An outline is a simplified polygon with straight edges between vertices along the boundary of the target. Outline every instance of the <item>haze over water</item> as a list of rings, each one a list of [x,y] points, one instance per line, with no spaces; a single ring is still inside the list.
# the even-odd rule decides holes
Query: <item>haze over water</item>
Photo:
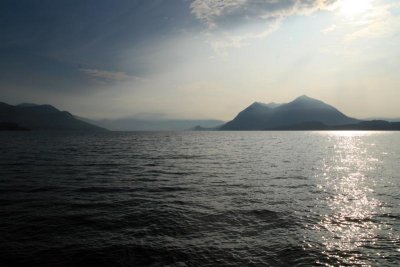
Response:
[[[108,132],[92,134],[31,132],[25,133],[11,133],[1,132],[0,137],[0,261],[3,266],[166,266],[286,266],[290,265],[303,266],[398,266],[400,262],[400,196],[400,134],[396,132],[167,132],[138,133]]]

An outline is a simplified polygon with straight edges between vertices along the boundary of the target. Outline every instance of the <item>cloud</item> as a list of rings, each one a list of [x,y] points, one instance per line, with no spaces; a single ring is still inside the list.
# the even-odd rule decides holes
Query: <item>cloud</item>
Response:
[[[326,28],[321,31],[323,34],[328,34],[328,33],[336,30],[337,29],[337,25],[334,24],[332,25],[331,26]]]
[[[264,38],[277,30],[284,19],[293,15],[309,15],[319,10],[331,10],[337,0],[284,0],[280,1],[276,0],[194,0],[191,4],[191,13],[207,26],[207,33],[211,40],[212,47],[219,53],[224,55],[226,48],[237,48],[247,44],[250,40]],[[235,34],[235,29],[252,24],[259,24],[264,25],[262,29],[255,30],[244,34]]]
[[[285,0],[281,1],[273,0],[194,0],[191,5],[191,12],[200,20],[211,28],[223,27],[237,23],[260,21],[285,17],[296,14],[307,15],[321,9],[327,9],[337,1],[335,0]]]
[[[247,0],[194,0],[191,5],[192,12],[196,17],[204,22],[211,28],[217,27],[215,20],[220,17],[230,14],[241,7],[246,4]]]
[[[80,71],[86,74],[94,80],[95,80],[101,83],[114,82],[120,82],[136,80],[142,80],[142,78],[136,76],[128,75],[127,73],[123,72],[115,72],[103,70],[95,69],[81,68]]]
[[[231,48],[239,48],[247,45],[250,40],[261,39],[266,37],[276,31],[280,26],[282,22],[282,19],[278,19],[266,25],[264,31],[255,32],[251,32],[241,35],[232,35],[225,33],[220,37],[210,42],[211,45],[214,49],[219,55],[226,55],[226,49]]]
[[[399,32],[400,26],[400,16],[395,14],[397,13],[393,11],[400,11],[400,4],[392,4],[376,6],[369,12],[364,15],[362,19],[362,23],[359,23],[357,30],[347,35],[345,39],[348,42],[354,41],[363,38],[379,38],[388,36],[393,35]]]

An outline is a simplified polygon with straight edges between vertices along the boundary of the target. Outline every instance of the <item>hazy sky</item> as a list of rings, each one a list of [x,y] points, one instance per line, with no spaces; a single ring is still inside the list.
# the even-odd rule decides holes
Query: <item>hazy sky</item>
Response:
[[[0,8],[0,100],[13,104],[22,102],[49,103],[79,115],[94,118],[108,118],[123,117],[139,114],[163,114],[170,117],[230,119],[239,111],[255,101],[268,102],[287,102],[302,94],[320,99],[335,106],[348,115],[358,117],[382,116],[400,118],[400,1],[360,0],[167,0],[1,0]]]

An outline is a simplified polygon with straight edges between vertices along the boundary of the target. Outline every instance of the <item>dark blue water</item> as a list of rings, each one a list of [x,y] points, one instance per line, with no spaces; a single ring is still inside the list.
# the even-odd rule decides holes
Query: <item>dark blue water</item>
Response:
[[[400,266],[400,133],[358,132],[194,132],[170,133],[116,133],[89,134],[24,132],[4,133],[0,134],[0,266],[340,266]]]

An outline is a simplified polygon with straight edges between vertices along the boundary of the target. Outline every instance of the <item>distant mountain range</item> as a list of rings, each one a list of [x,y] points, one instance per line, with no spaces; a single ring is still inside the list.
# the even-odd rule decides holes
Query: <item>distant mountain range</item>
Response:
[[[277,103],[264,104],[257,101],[242,111],[232,120],[214,130],[239,130],[243,131],[250,130],[400,130],[400,123],[377,120],[365,121],[349,117],[344,114],[334,107],[316,99],[303,95],[288,103],[284,104],[275,104]],[[199,127],[195,130],[206,130],[203,128]]]
[[[225,121],[215,120],[191,120],[169,119],[145,119],[133,118],[115,119],[93,120],[75,116],[66,111],[61,111],[50,105],[40,105],[28,103],[23,103],[15,106],[0,102],[0,130],[24,131],[29,130],[48,130],[101,131],[109,130],[118,131],[173,131],[190,130],[199,125],[203,127],[212,128],[222,125]]]
[[[27,103],[20,104],[15,106],[0,102],[0,130],[11,130],[15,131],[38,130],[89,131],[104,131],[108,130],[125,131],[154,131],[207,130],[240,131],[263,130],[379,130],[400,130],[400,122],[390,122],[383,120],[361,120],[349,117],[344,114],[334,107],[316,99],[303,95],[288,103],[283,104],[271,103],[267,104],[256,102],[242,111],[232,120],[226,123],[219,120],[190,120],[168,119],[141,119],[135,118],[99,120],[91,120],[75,116],[66,111],[61,111],[50,105],[39,105]]]
[[[50,105],[39,105],[27,103],[20,104],[15,106],[0,102],[0,130],[51,130],[74,131],[105,131],[105,129],[91,124],[78,119],[67,111],[61,111]]]
[[[217,120],[197,120],[169,119],[151,119],[129,118],[124,118],[120,119],[114,119],[94,120],[82,119],[82,120],[107,129],[115,131],[179,131],[190,130],[200,125],[201,127],[210,128],[214,128],[222,125],[225,121]]]

